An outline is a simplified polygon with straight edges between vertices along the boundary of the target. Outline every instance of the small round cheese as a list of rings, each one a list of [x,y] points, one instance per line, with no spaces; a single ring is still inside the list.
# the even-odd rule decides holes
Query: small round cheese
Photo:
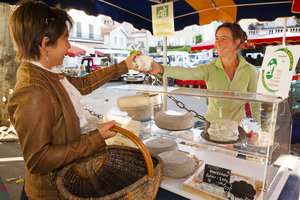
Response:
[[[178,149],[178,145],[174,140],[161,138],[156,138],[158,139],[153,139],[146,142],[145,144],[149,152],[154,154],[157,155],[160,153],[167,151],[171,151],[176,150]]]
[[[166,151],[168,152],[163,152],[157,155],[162,158],[163,162],[163,176],[169,177],[172,178],[180,178],[185,177],[189,175],[194,171],[195,167],[195,162],[193,158],[189,157],[186,153],[178,151]]]
[[[194,123],[194,117],[191,113],[184,110],[178,111],[170,110],[166,110],[168,111],[160,111],[156,113],[154,119],[155,123],[158,127],[162,129],[173,130],[184,130],[193,127]]]

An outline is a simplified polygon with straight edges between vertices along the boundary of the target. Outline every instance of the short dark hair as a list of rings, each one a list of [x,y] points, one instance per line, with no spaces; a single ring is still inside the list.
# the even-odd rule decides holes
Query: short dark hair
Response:
[[[42,2],[27,1],[22,1],[20,6],[14,11],[10,18],[10,22],[9,23],[11,36],[14,42],[17,49],[16,59],[20,61],[29,60],[36,60],[40,59],[40,55],[39,46],[42,40],[45,36],[49,37],[49,41],[46,45],[54,45],[57,41],[60,36],[64,33],[66,26],[70,32],[73,25],[73,21],[66,11],[58,8],[53,8],[49,6]]]
[[[232,36],[234,40],[239,39],[241,40],[237,48],[241,48],[240,47],[248,38],[248,37],[245,31],[241,28],[239,24],[235,22],[231,23],[232,22],[226,22],[222,24],[217,28],[217,29],[215,33],[217,33],[218,30],[222,28],[229,28],[231,30]]]

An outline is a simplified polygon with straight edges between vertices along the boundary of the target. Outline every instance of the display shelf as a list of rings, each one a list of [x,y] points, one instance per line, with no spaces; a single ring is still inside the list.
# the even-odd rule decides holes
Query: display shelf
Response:
[[[138,107],[149,106],[150,114],[147,120],[141,121],[137,127],[139,138],[144,142],[156,138],[166,138],[174,140],[179,144],[181,149],[195,155],[206,163],[215,165],[221,167],[226,167],[234,173],[260,181],[266,190],[258,199],[263,199],[273,181],[279,168],[274,165],[278,157],[289,154],[289,150],[291,137],[291,114],[289,111],[287,101],[273,96],[259,94],[255,93],[185,88],[168,87],[164,88],[159,86],[145,85],[135,85],[131,84],[107,88],[105,95],[106,102],[105,113],[111,115],[137,117],[124,109],[119,108],[119,98],[127,96],[133,96],[141,95],[146,96],[145,102],[134,102],[134,97],[132,101],[127,102],[131,109]],[[225,101],[227,106],[214,108],[219,112],[215,114],[216,119],[224,119],[238,122],[238,124],[244,131],[244,135],[232,143],[212,142],[201,134],[206,130],[209,125],[203,118],[197,116],[204,116],[209,110],[207,102],[217,102],[216,105],[222,105]],[[156,113],[171,110],[175,111],[182,110],[192,112],[194,116],[194,127],[184,130],[168,130],[158,127],[155,122]],[[188,177],[182,180],[163,180],[161,187],[170,191],[174,192]],[[248,118],[243,110],[246,103],[250,103],[253,118]],[[180,190],[182,196],[193,199],[193,195],[184,191]],[[209,119],[210,123],[215,119]],[[238,112],[235,116],[234,110]]]

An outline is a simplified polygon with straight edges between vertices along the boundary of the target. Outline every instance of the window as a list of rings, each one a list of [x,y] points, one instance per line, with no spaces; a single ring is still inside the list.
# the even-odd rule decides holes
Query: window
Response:
[[[117,44],[117,37],[115,35],[114,40],[114,44]]]
[[[78,37],[82,37],[81,26],[81,22],[76,22],[77,31],[76,34],[77,32],[76,36]]]
[[[94,35],[93,26],[92,24],[89,24],[89,39],[94,39]]]

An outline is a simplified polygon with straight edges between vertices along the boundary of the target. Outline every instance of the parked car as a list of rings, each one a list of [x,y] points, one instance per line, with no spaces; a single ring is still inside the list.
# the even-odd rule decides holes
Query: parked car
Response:
[[[85,67],[85,71],[88,73],[99,70],[100,69],[103,67],[106,67],[105,62],[106,64],[107,58],[108,57],[93,57],[87,56],[89,57],[84,57],[82,60],[81,64]]]
[[[123,81],[124,81],[128,83],[134,83],[132,82],[138,83],[136,82],[141,83],[145,80],[145,78],[148,76],[144,74],[134,70],[128,70],[130,71],[126,74],[124,74],[121,76]]]
[[[195,61],[191,67],[196,67],[200,64],[205,64],[212,61],[214,59],[200,59],[196,61]]]

